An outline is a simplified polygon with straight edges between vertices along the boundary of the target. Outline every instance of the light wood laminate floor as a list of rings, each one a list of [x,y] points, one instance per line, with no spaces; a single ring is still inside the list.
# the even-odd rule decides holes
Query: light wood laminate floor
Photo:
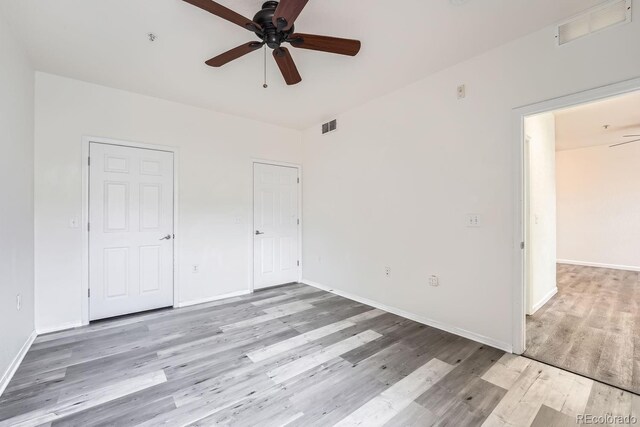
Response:
[[[580,414],[638,416],[640,402],[637,396],[534,361],[504,352],[304,285],[291,285],[212,303],[175,310],[168,310],[96,323],[82,328],[38,337],[0,400],[0,426],[18,425],[125,426],[191,425],[290,426],[530,426],[573,425]]]
[[[640,333],[640,276],[637,272],[558,264],[557,273],[558,293],[538,311],[527,319],[527,356],[636,393],[640,393]]]

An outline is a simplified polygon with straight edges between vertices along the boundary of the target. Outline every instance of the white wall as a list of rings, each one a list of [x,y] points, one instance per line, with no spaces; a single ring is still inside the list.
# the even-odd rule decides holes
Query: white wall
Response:
[[[362,296],[468,332],[469,336],[511,349],[513,324],[514,231],[515,213],[513,192],[516,166],[513,161],[518,142],[513,137],[512,108],[640,76],[640,20],[559,47],[555,46],[555,29],[550,27],[431,76],[391,94],[339,115],[339,131],[323,137],[318,125],[304,132],[304,273],[306,280]],[[466,228],[466,213],[482,214],[482,228]],[[456,100],[456,87],[463,82],[467,84],[467,99]],[[431,273],[441,276],[441,287],[428,287],[427,278]],[[391,278],[385,277],[384,266],[392,267]]]
[[[525,118],[525,134],[528,140],[528,199],[529,207],[528,238],[529,276],[527,302],[527,313],[531,315],[546,303],[557,292],[556,279],[556,162],[555,158],[556,136],[555,116],[552,112]]]
[[[23,49],[9,32],[5,23],[0,16],[0,147],[2,151],[0,160],[0,395],[6,382],[7,371],[34,329],[34,309],[33,198],[33,135],[34,113],[34,73]],[[16,298],[18,294],[22,297],[21,310],[17,311]]]
[[[565,262],[640,271],[640,143],[617,147],[601,146],[557,152],[558,234],[558,257],[561,262]]]
[[[81,320],[81,279],[82,235],[80,228],[70,228],[70,220],[81,218],[82,207],[81,166],[81,141],[83,136],[95,136],[179,147],[179,264],[180,302],[191,302],[248,289],[249,273],[249,227],[252,174],[250,158],[261,158],[291,162],[301,162],[300,133],[262,123],[37,72],[36,77],[35,189],[36,295],[37,306],[36,327],[40,331],[76,326]],[[200,273],[193,274],[190,267],[195,264],[200,265]]]

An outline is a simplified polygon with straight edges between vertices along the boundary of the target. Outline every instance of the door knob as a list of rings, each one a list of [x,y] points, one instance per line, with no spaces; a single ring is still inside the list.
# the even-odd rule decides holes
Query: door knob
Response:
[[[261,232],[257,230],[255,231],[255,235],[262,235],[266,233],[262,232]]]
[[[160,239],[158,240],[171,240],[172,236],[173,235],[169,234]]]

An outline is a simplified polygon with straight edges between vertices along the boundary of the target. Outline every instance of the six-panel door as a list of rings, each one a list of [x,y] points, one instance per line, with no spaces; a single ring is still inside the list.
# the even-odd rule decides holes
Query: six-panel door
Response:
[[[298,240],[299,225],[298,220],[298,168],[255,163],[254,168],[254,288],[258,289],[266,287],[295,282],[299,279]]]
[[[169,306],[173,306],[173,190],[173,153],[160,151],[95,143],[90,143],[89,208],[90,230],[89,235],[90,319],[94,320]]]

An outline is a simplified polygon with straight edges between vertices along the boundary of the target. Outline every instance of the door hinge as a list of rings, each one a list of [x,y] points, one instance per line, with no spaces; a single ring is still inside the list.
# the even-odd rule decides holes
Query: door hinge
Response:
[[[91,164],[91,161],[89,156],[88,158],[88,166],[92,165]]]
[[[520,247],[522,249],[526,248],[525,247],[525,242],[521,242]]]
[[[297,225],[300,225],[300,219],[297,219]]]
[[[87,226],[87,231],[90,232],[90,223],[88,223]]]
[[[299,259],[297,262],[297,266],[300,266],[300,262]]]
[[[88,296],[90,299],[90,295],[91,291],[90,293],[90,287],[88,290]]]
[[[297,181],[298,185],[300,183],[300,179],[298,176]]]

